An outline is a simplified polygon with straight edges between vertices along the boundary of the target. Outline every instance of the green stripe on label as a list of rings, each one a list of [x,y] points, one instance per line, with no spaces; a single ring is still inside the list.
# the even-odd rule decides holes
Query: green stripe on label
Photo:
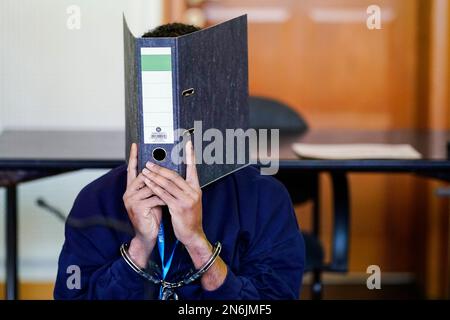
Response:
[[[141,55],[141,67],[142,71],[170,71],[172,70],[171,65],[171,55]]]

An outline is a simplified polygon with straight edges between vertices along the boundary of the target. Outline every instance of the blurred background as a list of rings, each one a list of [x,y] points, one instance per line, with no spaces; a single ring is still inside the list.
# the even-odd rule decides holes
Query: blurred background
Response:
[[[124,112],[122,15],[123,11],[134,34],[139,35],[162,23],[180,21],[204,27],[247,13],[249,21],[249,72],[250,94],[278,99],[303,115],[311,128],[382,130],[401,129],[450,130],[450,0],[129,0],[0,0],[0,129],[47,130],[124,130]],[[342,275],[324,275],[325,298],[448,298],[450,285],[449,224],[449,201],[434,194],[443,183],[403,174],[361,174],[350,174],[352,216],[349,273]],[[21,184],[19,190],[19,274],[21,281],[21,299],[51,299],[56,274],[57,260],[64,237],[63,223],[35,205],[35,199],[41,196],[68,214],[76,194],[85,185],[107,171],[103,170],[85,170]],[[330,181],[324,174],[320,180],[323,243],[328,257],[332,222]],[[374,264],[381,267],[383,290],[369,291],[366,287],[367,267]],[[297,217],[303,229],[311,228],[311,203],[296,206]],[[367,28],[368,8],[371,4],[380,7],[381,28]],[[4,236],[0,236],[0,282],[4,281]],[[4,216],[4,190],[0,188],[0,217]],[[306,276],[303,297],[307,299],[310,276]],[[79,26],[70,19],[78,11],[80,15]],[[0,235],[4,229],[4,219],[0,218]],[[0,297],[5,292],[0,284]]]

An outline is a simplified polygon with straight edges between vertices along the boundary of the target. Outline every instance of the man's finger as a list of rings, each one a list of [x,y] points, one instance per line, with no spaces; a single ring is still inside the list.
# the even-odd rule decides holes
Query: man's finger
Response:
[[[186,160],[187,164],[186,169],[186,181],[192,186],[197,188],[199,187],[199,183],[196,165],[196,161],[195,154],[192,142],[190,139],[186,144]]]
[[[176,199],[185,200],[188,198],[187,194],[181,189],[171,180],[161,175],[151,171],[147,169],[144,169],[143,172],[144,176],[151,180],[151,181],[155,183],[170,194]]]
[[[130,151],[129,162],[128,160],[127,177],[127,186],[129,186],[136,177],[137,175],[137,166],[138,160],[137,158],[138,154],[137,145],[136,143],[132,143]]]
[[[137,177],[135,177],[127,187],[127,190],[131,193],[129,194],[133,194],[140,189],[145,186],[144,179],[146,177],[144,177],[141,172]]]
[[[131,196],[131,200],[137,200],[137,201],[141,200],[146,199],[154,195],[153,191],[149,188],[148,187],[144,187],[139,190],[133,195]],[[142,184],[145,186],[143,179],[142,180]]]
[[[162,188],[150,180],[151,179],[145,178],[147,179],[144,179],[145,184],[153,191],[155,195],[159,197],[162,201],[163,200],[166,205],[170,206],[174,204],[175,204],[176,200],[175,198]]]
[[[165,168],[153,163],[147,161],[146,168],[152,172],[165,178],[171,181],[180,189],[186,192],[192,192],[191,187],[179,174],[172,170]]]
[[[148,208],[153,208],[157,206],[164,206],[165,204],[165,202],[157,196],[153,196],[148,199],[144,200],[143,201],[143,205]]]

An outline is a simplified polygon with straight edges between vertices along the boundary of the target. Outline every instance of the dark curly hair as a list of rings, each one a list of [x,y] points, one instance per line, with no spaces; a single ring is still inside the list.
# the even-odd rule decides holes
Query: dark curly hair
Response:
[[[170,24],[165,24],[157,27],[145,33],[142,37],[176,37],[191,33],[200,30],[200,28],[192,25],[189,25],[181,23],[168,23]]]

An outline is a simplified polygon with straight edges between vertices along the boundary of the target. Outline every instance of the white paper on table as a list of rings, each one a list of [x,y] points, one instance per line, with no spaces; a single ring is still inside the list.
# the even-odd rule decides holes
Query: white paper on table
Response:
[[[406,144],[323,144],[314,144],[294,143],[292,147],[295,153],[301,157],[305,158],[318,159],[342,160],[351,159],[418,159],[422,158],[421,154],[410,145]]]

